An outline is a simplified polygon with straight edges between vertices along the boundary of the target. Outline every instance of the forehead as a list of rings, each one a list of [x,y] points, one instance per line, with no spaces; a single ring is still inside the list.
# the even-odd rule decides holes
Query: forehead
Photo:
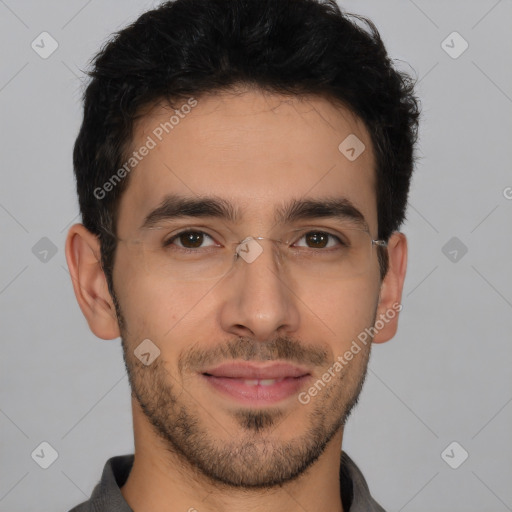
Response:
[[[274,220],[276,211],[292,199],[347,198],[361,211],[372,230],[376,228],[375,161],[370,137],[362,121],[349,110],[318,96],[303,97],[285,96],[257,91],[244,91],[239,93],[228,92],[175,102],[173,108],[164,104],[157,105],[138,120],[134,127],[132,144],[127,156],[130,181],[119,203],[118,234],[126,234],[138,228],[148,213],[159,206],[166,195],[197,197],[216,196],[233,204],[242,213],[240,220],[262,229]]]

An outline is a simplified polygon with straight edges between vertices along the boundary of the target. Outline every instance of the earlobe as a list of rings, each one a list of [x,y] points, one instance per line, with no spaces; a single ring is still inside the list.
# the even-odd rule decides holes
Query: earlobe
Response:
[[[374,343],[382,343],[387,341],[394,337],[398,328],[398,320],[399,312],[402,308],[401,304],[401,300],[407,265],[407,240],[404,234],[399,232],[394,232],[391,236],[388,243],[389,266],[388,271],[382,282],[376,320],[374,327],[376,331],[373,340]]]
[[[106,278],[101,265],[100,246],[98,238],[81,224],[75,224],[68,231],[65,250],[67,262],[72,281],[74,292],[81,310],[85,317],[92,332],[101,339],[113,339],[120,336],[119,328],[114,305],[108,289]]]

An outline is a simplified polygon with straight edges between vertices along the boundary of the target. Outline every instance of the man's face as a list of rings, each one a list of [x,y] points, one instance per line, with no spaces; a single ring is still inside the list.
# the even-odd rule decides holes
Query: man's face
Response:
[[[113,282],[123,323],[122,338],[135,407],[134,413],[165,447],[215,481],[238,486],[267,486],[290,480],[310,466],[340,431],[362,387],[370,349],[368,344],[327,381],[307,401],[297,398],[315,384],[366,327],[373,326],[380,289],[378,258],[373,248],[368,271],[345,279],[314,279],[280,270],[276,247],[267,240],[261,240],[262,253],[250,263],[240,258],[227,274],[217,279],[182,279],[162,263],[167,253],[160,243],[186,227],[209,234],[198,250],[217,250],[228,237],[240,241],[249,236],[280,239],[291,230],[309,225],[335,233],[339,219],[311,218],[276,224],[275,212],[292,201],[347,199],[363,214],[373,239],[377,235],[374,158],[370,138],[361,121],[323,99],[313,96],[308,101],[254,92],[203,97],[159,142],[154,130],[175,112],[158,106],[137,124],[131,149],[141,148],[149,136],[157,143],[131,173],[129,186],[121,198],[117,231],[120,238],[115,260]],[[238,213],[238,220],[186,217],[160,220],[148,230],[140,229],[146,216],[171,194],[193,199],[215,198],[229,202]],[[367,147],[353,162],[337,147],[352,133]],[[161,354],[147,367],[133,353],[146,338],[159,348]],[[266,371],[282,372],[287,378],[280,382],[256,377]],[[242,363],[223,371],[219,365]],[[278,361],[294,368],[277,368]]]

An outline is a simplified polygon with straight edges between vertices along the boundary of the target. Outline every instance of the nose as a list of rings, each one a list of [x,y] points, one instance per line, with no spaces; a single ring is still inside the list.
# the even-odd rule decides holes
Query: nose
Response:
[[[286,334],[294,332],[299,328],[300,317],[298,307],[298,299],[294,294],[289,282],[282,270],[277,244],[269,239],[253,239],[244,242],[237,248],[239,256],[235,262],[232,270],[225,279],[223,283],[222,302],[220,314],[220,321],[224,331],[240,336],[248,336],[263,342],[273,338],[278,334]]]

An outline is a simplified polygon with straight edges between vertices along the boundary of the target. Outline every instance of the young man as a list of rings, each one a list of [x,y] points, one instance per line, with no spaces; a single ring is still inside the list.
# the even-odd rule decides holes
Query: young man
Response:
[[[83,222],[70,228],[65,249],[76,297],[92,331],[101,339],[121,338],[132,394],[135,454],[110,458],[90,500],[72,509],[76,512],[273,511],[383,511],[370,494],[362,473],[342,448],[343,427],[363,387],[371,343],[385,342],[395,335],[407,260],[406,237],[397,230],[403,222],[413,164],[419,112],[411,78],[395,70],[371,21],[342,14],[333,0],[175,0],[145,14],[121,32],[97,55],[85,95],[84,120],[74,150],[74,167]]]

